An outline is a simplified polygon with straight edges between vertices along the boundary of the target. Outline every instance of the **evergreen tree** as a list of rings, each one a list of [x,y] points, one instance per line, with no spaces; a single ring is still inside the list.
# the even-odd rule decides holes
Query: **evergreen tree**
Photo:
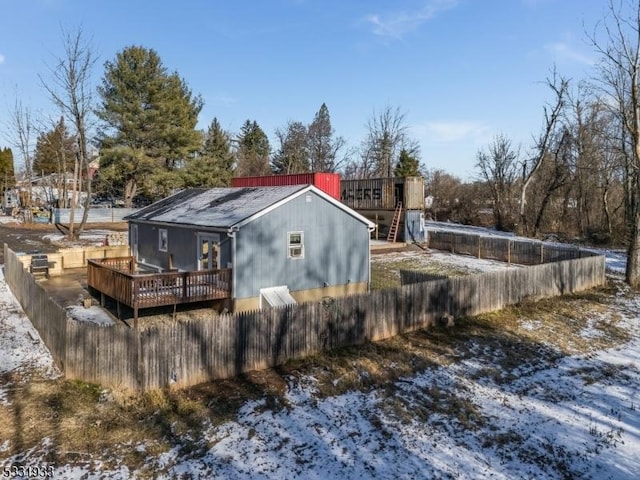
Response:
[[[345,144],[343,137],[334,137],[334,131],[332,127],[328,107],[323,103],[308,128],[307,142],[310,168],[312,172],[335,172],[339,167],[338,154]]]
[[[182,173],[184,186],[189,187],[213,187],[228,186],[233,173],[233,167],[235,158],[231,149],[231,143],[229,134],[223,130],[217,118],[214,118],[207,131],[203,136],[203,141],[201,151],[195,156],[187,160],[184,171]]]
[[[64,122],[64,118],[60,118],[51,131],[41,133],[38,137],[32,168],[35,174],[61,174],[73,171],[75,158],[75,138],[71,136]]]
[[[403,148],[399,155],[399,159],[395,166],[394,171],[394,177],[401,177],[420,176],[420,163],[417,157],[415,152],[409,152],[407,149]]]
[[[3,193],[7,188],[11,188],[15,186],[15,176],[14,169],[13,154],[11,148],[6,147],[0,150],[0,185]]]
[[[304,173],[309,171],[309,166],[307,142],[307,127],[300,122],[289,122],[285,130],[276,130],[276,135],[281,146],[274,156],[272,163],[272,169],[274,173],[279,174]]]
[[[154,50],[134,46],[126,48],[117,54],[114,62],[106,62],[104,77],[98,91],[102,101],[97,113],[104,124],[100,142],[102,158],[106,167],[113,165],[112,173],[122,175],[121,182],[124,186],[125,206],[130,206],[140,186],[155,198],[164,194],[173,187],[179,186],[180,176],[169,173],[183,165],[187,158],[200,147],[200,134],[195,129],[197,118],[202,106],[200,97],[194,96],[185,83],[176,73],[169,74]]]
[[[272,173],[269,165],[270,146],[268,138],[264,132],[255,121],[246,120],[242,127],[239,135],[237,139],[238,146],[236,152],[236,170],[235,174],[238,176],[254,176],[267,175]]]

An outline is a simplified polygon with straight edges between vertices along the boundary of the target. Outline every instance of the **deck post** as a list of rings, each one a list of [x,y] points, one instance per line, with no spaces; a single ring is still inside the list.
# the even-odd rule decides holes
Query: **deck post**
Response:
[[[187,272],[184,272],[182,275],[182,298],[185,299],[187,298]]]

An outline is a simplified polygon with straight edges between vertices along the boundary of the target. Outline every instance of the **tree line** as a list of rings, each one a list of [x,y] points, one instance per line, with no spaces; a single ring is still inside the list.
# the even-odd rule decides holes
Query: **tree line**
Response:
[[[322,103],[311,122],[291,121],[275,131],[276,144],[273,148],[268,137],[256,120],[247,119],[236,134],[223,130],[219,118],[213,118],[205,132],[196,127],[204,103],[201,96],[192,92],[186,80],[176,72],[169,71],[156,51],[142,46],[128,46],[118,52],[113,60],[106,61],[99,85],[92,89],[91,80],[96,61],[94,50],[81,31],[63,33],[64,53],[55,59],[48,77],[41,77],[41,84],[62,114],[56,120],[33,119],[30,111],[17,100],[12,116],[12,130],[23,161],[25,177],[51,175],[57,178],[58,191],[64,191],[69,175],[81,184],[87,208],[91,197],[120,198],[126,206],[157,200],[183,188],[227,186],[232,176],[246,176],[314,172],[340,172],[347,176],[367,177],[393,175],[419,175],[421,166],[416,142],[408,139],[405,115],[398,109],[387,107],[371,117],[369,134],[362,146],[362,155],[347,148],[345,140],[334,132],[327,104]],[[60,198],[60,206],[70,206],[66,192]],[[37,134],[35,148],[30,148],[31,138]],[[77,191],[70,198],[78,198]]]
[[[426,175],[427,193],[435,198],[430,212],[437,219],[458,221],[464,223],[486,223],[500,230],[538,238],[551,234],[570,241],[579,240],[592,244],[611,245],[626,245],[632,220],[634,190],[630,164],[633,151],[629,142],[631,138],[620,120],[619,114],[589,84],[572,85],[571,81],[554,73],[546,80],[552,99],[543,108],[543,127],[528,146],[518,145],[504,133],[496,134],[489,144],[477,151],[475,162],[476,180],[465,183],[443,171],[429,170]]]

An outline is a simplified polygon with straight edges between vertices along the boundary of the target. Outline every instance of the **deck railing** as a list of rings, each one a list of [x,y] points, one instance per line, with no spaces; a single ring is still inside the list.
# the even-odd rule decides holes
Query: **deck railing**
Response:
[[[136,271],[136,263],[134,257],[120,257],[116,258],[92,259],[88,260],[87,280],[88,286],[134,310],[134,319],[137,320],[139,309],[152,307],[172,305],[227,298],[231,298],[231,269],[222,269],[182,272],[175,271],[155,273],[141,273]]]

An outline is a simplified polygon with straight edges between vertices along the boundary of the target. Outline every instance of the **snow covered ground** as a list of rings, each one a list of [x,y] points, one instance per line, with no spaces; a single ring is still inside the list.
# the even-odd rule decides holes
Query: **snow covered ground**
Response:
[[[470,226],[445,222],[428,221],[424,223],[427,231],[448,231],[473,235],[505,237],[520,240],[534,242],[539,241],[524,237],[519,237],[511,232],[503,232],[483,227]],[[626,252],[618,250],[590,247],[586,249],[606,256],[606,269],[612,273],[624,273],[626,266]]]
[[[132,470],[110,457],[107,468],[99,457],[89,464],[56,465],[53,478],[132,478],[154,472],[154,478],[305,479],[344,479],[367,478],[394,479],[636,479],[640,468],[640,298],[622,288],[607,312],[596,311],[575,334],[588,342],[607,334],[599,325],[614,323],[626,332],[626,340],[610,347],[572,355],[560,354],[552,346],[541,344],[539,360],[511,365],[501,361],[506,353],[470,339],[453,357],[459,359],[447,366],[434,366],[415,376],[403,378],[386,388],[358,390],[331,396],[318,395],[321,380],[313,376],[289,377],[282,408],[273,409],[263,400],[247,401],[235,419],[205,429],[196,452],[186,451],[178,445],[164,453],[147,457],[144,472]],[[44,345],[0,276],[0,404],[12,408],[5,391],[11,387],[11,374],[52,379],[59,375]],[[45,437],[39,446],[12,457],[6,455],[9,445],[0,443],[0,465],[19,461],[32,465],[45,462],[53,440]],[[519,327],[524,331],[545,330],[545,322],[537,319],[519,319]],[[482,272],[498,267],[494,263],[465,257],[464,264]],[[459,262],[448,254],[436,254],[433,260]],[[140,444],[129,446],[144,455],[148,446]]]
[[[287,397],[289,408],[277,413],[265,411],[261,402],[248,402],[237,420],[211,429],[207,439],[212,446],[202,458],[182,462],[177,452],[170,452],[158,461],[174,464],[166,478],[186,472],[198,478],[387,478],[458,478],[471,479],[562,478],[635,479],[640,471],[640,415],[638,411],[640,345],[636,319],[629,319],[628,326],[637,336],[627,345],[587,357],[568,357],[542,368],[520,369],[518,380],[505,386],[486,379],[474,380],[474,374],[484,366],[470,360],[450,367],[438,368],[399,383],[397,398],[409,412],[423,408],[432,389],[437,389],[447,401],[467,402],[475,407],[477,418],[466,425],[445,415],[435,414],[422,421],[418,418],[403,418],[388,407],[391,400],[375,391],[368,393],[354,392],[318,401],[314,394],[314,378],[289,386]],[[587,384],[579,372],[602,371],[603,365],[617,373]]]
[[[38,333],[22,310],[21,306],[11,292],[6,284],[2,270],[0,268],[0,380],[0,404],[7,402],[6,388],[11,387],[11,383],[3,380],[9,373],[17,373],[23,376],[37,375],[49,378],[55,378],[60,375],[46,347],[40,338]]]

